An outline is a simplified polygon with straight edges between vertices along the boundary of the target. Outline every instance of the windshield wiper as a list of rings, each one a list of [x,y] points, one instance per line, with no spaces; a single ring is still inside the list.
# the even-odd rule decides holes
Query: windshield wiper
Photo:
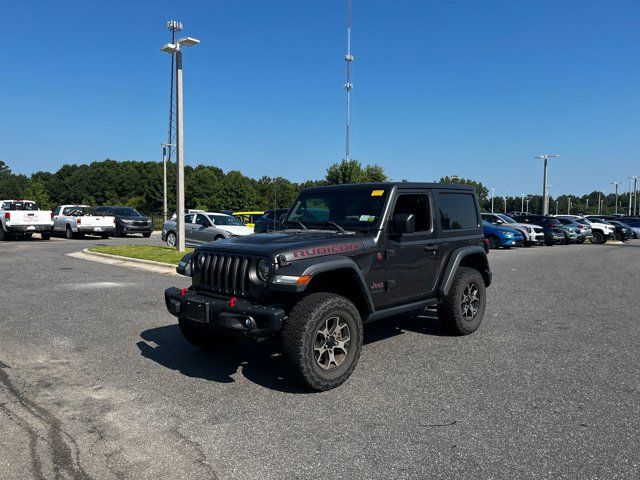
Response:
[[[332,221],[326,221],[322,223],[328,225],[335,227],[341,234],[353,234],[356,232],[346,230],[340,225]]]
[[[308,230],[308,227],[303,224],[300,220],[287,220],[283,223],[288,224],[293,224],[291,223],[297,224],[304,230]]]

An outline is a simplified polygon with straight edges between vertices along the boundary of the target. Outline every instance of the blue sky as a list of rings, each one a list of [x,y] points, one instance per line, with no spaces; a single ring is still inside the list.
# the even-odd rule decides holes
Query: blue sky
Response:
[[[105,159],[159,160],[167,125],[169,57],[158,49],[170,38],[164,22],[172,17],[183,22],[185,34],[199,38],[202,44],[185,52],[185,158],[188,164],[214,164],[226,170],[239,169],[252,177],[282,175],[298,181],[323,177],[328,165],[344,157],[344,98],[345,2],[336,0],[203,1],[36,1],[3,3],[2,93],[0,100],[2,125],[0,158],[18,172],[53,171],[65,163],[84,163]],[[550,167],[550,194],[612,190],[608,182],[640,174],[640,4],[636,0],[440,1],[353,0],[353,55],[352,159],[383,165],[393,179],[429,181],[451,173],[473,178],[503,194],[538,193],[541,189],[542,164],[532,156],[546,152],[562,154]]]

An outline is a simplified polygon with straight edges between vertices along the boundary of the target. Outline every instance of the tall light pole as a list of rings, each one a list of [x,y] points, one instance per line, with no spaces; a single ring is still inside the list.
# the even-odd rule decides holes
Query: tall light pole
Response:
[[[529,206],[530,200],[528,197],[526,200],[526,212],[528,215],[529,211]]]
[[[178,238],[177,247],[179,252],[185,252],[185,229],[184,216],[185,206],[184,183],[184,163],[183,140],[183,98],[182,75],[182,52],[181,47],[197,45],[200,41],[194,38],[186,37],[178,40],[175,44],[170,43],[163,46],[160,50],[175,56],[176,76],[176,164],[177,171],[176,180],[176,205]]]
[[[525,212],[524,211],[524,201],[526,194],[521,194],[521,213]]]
[[[548,199],[549,197],[549,189],[554,185],[547,184],[546,187],[546,195]],[[557,207],[558,203],[556,199],[556,216],[557,214]],[[550,198],[548,201],[548,208],[550,208]],[[544,209],[544,205],[543,206],[543,211]],[[544,203],[544,199],[543,202]]]
[[[346,81],[345,85],[346,93],[346,145],[345,160],[348,162],[350,158],[350,92],[353,87],[350,81],[351,75],[351,62],[355,59],[351,53],[351,0],[347,0],[347,52],[345,56],[346,66]]]
[[[622,184],[622,182],[620,182],[614,181],[616,182],[611,182],[615,187],[615,214],[618,214],[618,185]]]
[[[543,154],[535,157],[535,158],[544,160],[543,186],[543,210],[542,214],[545,215],[549,214],[548,210],[549,204],[548,206],[547,185],[547,181],[548,159],[551,158],[556,158],[560,156],[556,154]]]
[[[601,213],[601,194],[599,191],[598,196],[598,207],[597,214],[600,215]]]
[[[630,181],[629,194],[628,211],[628,215],[631,216],[632,212],[632,199],[633,181],[633,177],[629,177]]]
[[[506,215],[507,211],[507,198],[505,195],[504,200],[504,212]]]
[[[495,188],[492,187],[491,190],[492,190],[491,201],[491,213],[494,213],[494,204]]]
[[[631,176],[633,177],[629,177],[633,180],[633,210],[632,214],[635,216],[636,215],[638,199],[637,198],[637,181],[639,177],[637,176]]]
[[[172,54],[171,59],[170,90],[169,121],[168,122],[168,134],[167,145],[170,146],[167,150],[167,158],[168,162],[171,162],[173,151],[175,147],[176,123],[176,94],[174,86],[175,86],[175,58]],[[173,20],[169,20],[166,24],[171,33],[171,44],[175,44],[176,38],[176,34],[183,30],[183,23]]]
[[[571,198],[569,195],[568,200],[568,209],[567,214],[570,215],[571,213]]]
[[[170,153],[170,148],[176,146],[173,144],[162,143],[162,151],[163,173],[163,223],[167,221],[168,206],[167,205],[167,147],[169,147],[169,151]]]

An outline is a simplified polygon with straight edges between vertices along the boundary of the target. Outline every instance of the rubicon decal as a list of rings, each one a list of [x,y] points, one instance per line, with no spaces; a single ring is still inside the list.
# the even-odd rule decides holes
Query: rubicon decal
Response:
[[[331,254],[344,253],[355,251],[359,249],[359,245],[356,243],[350,243],[348,244],[332,245],[324,247],[307,248],[293,251],[293,258],[305,258],[318,256]]]

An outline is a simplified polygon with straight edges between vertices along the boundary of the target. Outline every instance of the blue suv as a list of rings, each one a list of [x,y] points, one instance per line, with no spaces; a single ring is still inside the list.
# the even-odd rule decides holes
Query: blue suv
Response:
[[[488,242],[489,248],[494,249],[501,247],[503,247],[507,249],[516,246],[522,246],[524,243],[524,238],[519,231],[506,227],[496,226],[486,221],[482,221],[484,235]]]

